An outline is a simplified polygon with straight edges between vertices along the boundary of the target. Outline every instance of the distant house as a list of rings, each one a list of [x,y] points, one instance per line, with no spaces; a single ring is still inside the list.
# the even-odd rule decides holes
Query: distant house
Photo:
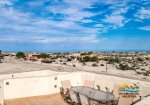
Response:
[[[35,60],[35,61],[39,59],[37,54],[27,54],[26,57],[28,60]]]

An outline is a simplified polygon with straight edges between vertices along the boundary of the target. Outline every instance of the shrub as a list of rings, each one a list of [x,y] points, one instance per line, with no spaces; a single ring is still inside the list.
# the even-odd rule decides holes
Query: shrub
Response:
[[[87,56],[83,57],[82,61],[87,62],[89,61],[94,62],[98,62],[98,58],[96,57],[92,57]]]
[[[141,70],[146,70],[143,68],[141,68]]]
[[[137,70],[133,67],[129,67],[129,70]]]
[[[106,58],[101,58],[103,59],[101,60],[108,61],[108,58],[104,57]]]
[[[60,62],[63,62],[63,60],[60,60]]]
[[[38,56],[39,58],[43,58],[44,59],[49,58],[49,54],[44,53],[40,53]]]
[[[98,58],[96,57],[92,57],[90,60],[93,62],[98,62]]]
[[[143,59],[139,57],[139,58],[136,59],[139,61],[143,61]]]
[[[86,62],[91,60],[92,59],[88,56],[84,56],[86,57],[83,57],[83,61]]]
[[[100,66],[104,66],[104,64],[100,64]]]
[[[47,60],[43,60],[40,62],[47,63],[52,63],[52,61]]]
[[[17,52],[16,57],[19,58],[25,58],[26,57],[24,52]]]
[[[0,52],[0,63],[2,63],[2,60],[4,56],[2,53],[1,49]]]
[[[135,73],[140,74],[142,73],[137,71],[137,72]]]
[[[109,64],[118,63],[120,62],[120,59],[116,58],[109,58],[108,61]]]
[[[93,63],[92,66],[99,66],[95,63]]]
[[[66,65],[65,61],[63,64]]]
[[[122,70],[129,70],[129,66],[126,64],[119,64],[119,68]]]
[[[34,61],[38,61],[35,59],[29,59],[34,62]]]
[[[149,76],[149,72],[148,71],[142,74],[145,76]]]
[[[67,61],[71,61],[70,57],[69,59],[68,57]]]
[[[150,60],[150,58],[147,57],[144,59],[149,60]]]

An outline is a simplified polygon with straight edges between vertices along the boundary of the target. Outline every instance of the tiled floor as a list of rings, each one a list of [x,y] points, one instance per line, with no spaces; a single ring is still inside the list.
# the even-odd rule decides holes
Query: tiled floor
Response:
[[[65,103],[62,97],[59,93],[55,94],[43,96],[39,96],[31,97],[16,99],[10,100],[5,100],[4,105],[67,105],[69,104]]]

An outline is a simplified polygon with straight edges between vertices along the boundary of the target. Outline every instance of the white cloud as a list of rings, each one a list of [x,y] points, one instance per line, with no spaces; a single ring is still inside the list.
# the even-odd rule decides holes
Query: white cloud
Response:
[[[150,19],[150,9],[142,8],[139,10],[138,11],[136,15],[135,13],[135,17],[136,17],[143,20],[144,19]]]
[[[52,1],[51,5],[47,7],[48,11],[46,12],[51,12],[55,15],[58,13],[64,16],[62,20],[60,22],[52,19],[56,19],[51,16],[48,17],[50,18],[46,18],[38,16],[38,17],[34,16],[34,11],[24,12],[20,11],[19,9],[17,10],[12,7],[13,3],[8,1],[11,1],[9,0],[5,0],[5,2],[0,1],[0,5],[6,5],[4,4],[11,5],[7,7],[1,6],[0,7],[0,29],[6,29],[11,30],[22,35],[26,34],[26,37],[24,37],[24,40],[32,41],[28,39],[30,35],[34,36],[33,41],[46,43],[47,42],[58,42],[73,41],[73,42],[77,41],[81,41],[85,42],[88,41],[94,43],[99,42],[99,41],[96,37],[96,35],[100,35],[98,33],[102,32],[106,32],[110,29],[114,29],[116,28],[123,27],[126,22],[129,20],[122,15],[123,14],[127,12],[129,8],[126,4],[127,2],[118,1],[114,0],[101,0],[103,1],[95,0],[65,0],[61,3],[57,0]],[[86,11],[85,8],[92,8],[93,4],[97,3],[100,3],[112,5],[110,9],[111,9],[111,13],[107,13],[105,16],[105,19],[93,20],[90,18],[96,15],[100,15],[100,12],[102,16],[104,11],[98,11],[94,12]],[[34,6],[35,9],[38,6],[42,5],[43,1],[39,2],[33,1],[35,2],[29,2],[28,5],[30,6]],[[81,25],[80,23],[92,23],[93,21],[93,28],[84,26],[83,24]],[[140,14],[147,14],[147,12],[149,12],[144,9],[140,11]],[[37,38],[36,40],[35,36],[37,37],[38,35],[42,36],[46,36],[43,38]],[[14,35],[15,36],[17,40],[18,34],[16,36]],[[12,41],[12,38],[7,38]],[[39,12],[41,12],[40,9]]]
[[[54,38],[41,38],[43,39],[39,38],[38,40],[38,38],[32,42],[45,43],[59,43],[63,42],[76,43],[80,43],[78,42],[83,43],[98,43],[101,41],[99,40],[94,36],[92,34],[91,36],[87,36],[81,37],[83,36],[75,37],[77,36],[71,37],[62,37],[58,38],[60,37]]]
[[[39,17],[35,17],[31,12],[25,13],[15,9],[11,6],[9,7],[0,7],[0,29],[6,29],[13,30],[13,32],[16,32],[20,34],[21,36],[24,32],[27,36],[33,35],[34,36],[41,34],[39,35],[50,35],[46,38],[57,35],[64,37],[69,36],[79,36],[83,37],[87,36],[91,34],[96,34],[98,29],[94,28],[88,28],[80,25],[75,22],[76,21],[82,20],[84,22],[90,22],[90,20],[88,20],[82,19],[87,16],[91,16],[92,14],[88,12],[80,11],[80,9],[74,7],[65,9],[66,10],[61,9],[61,6],[58,6],[58,8],[56,8],[57,11],[52,11],[57,13],[59,10],[62,13],[66,13],[67,16],[68,14],[68,18],[67,18],[63,21],[56,21],[51,19],[47,19]],[[29,5],[31,5],[34,3],[30,2]],[[34,5],[40,5],[38,3]],[[18,37],[14,35],[14,37],[15,37],[17,38]],[[54,6],[54,10],[55,10],[55,5]],[[67,2],[71,3],[70,1]],[[84,6],[84,4],[81,5]],[[12,24],[9,24],[10,23]],[[11,39],[12,41],[12,38]]]
[[[44,0],[40,0],[42,1],[37,0],[35,1],[30,1],[29,0],[28,5],[36,7],[38,7],[42,5],[44,5],[42,4],[46,1]]]
[[[150,31],[150,26],[146,26],[142,27],[140,27],[137,29],[148,31]]]
[[[110,7],[113,9],[119,8],[118,7],[120,8],[121,7],[122,7],[126,6],[128,2],[128,0],[100,0],[96,2],[107,4],[112,6]]]
[[[38,34],[49,34],[51,36],[60,34],[59,35],[69,36],[67,35],[71,35],[82,36],[93,34],[96,34],[98,29],[94,28],[87,28],[78,24],[70,19],[70,21],[68,20],[61,21],[57,21],[49,19],[39,18],[33,16],[32,13],[28,13],[20,12],[20,11],[15,9],[11,7],[5,8],[6,7],[1,7],[0,10],[0,28],[3,29],[7,29],[12,30],[19,33],[24,32],[26,32],[27,35],[32,33],[33,35]],[[75,18],[81,19],[82,16],[78,16]],[[68,32],[69,31],[71,32]]]
[[[84,23],[90,23],[95,21],[88,19],[87,19],[82,19],[81,22]]]
[[[130,7],[126,7],[122,8],[117,8],[117,10],[116,10],[111,14],[115,15],[119,15],[127,12],[129,8]]]
[[[0,39],[0,41],[11,42],[25,42],[40,43],[60,43],[64,42],[73,43],[80,43],[78,42],[83,43],[98,43],[102,40],[97,39],[95,35],[91,35],[87,36],[75,36],[71,37],[73,36],[63,37],[44,37],[30,36],[31,37],[27,36],[16,36],[18,37],[10,36],[4,37]]]
[[[106,17],[103,21],[107,23],[108,23],[118,26],[116,27],[120,27],[124,26],[125,21],[126,21],[125,17],[124,17],[120,15],[112,15],[110,16],[106,16]]]
[[[4,7],[1,7],[0,10],[0,18],[4,18],[2,19],[5,20],[13,22],[15,21],[16,22],[21,22],[19,21],[23,22],[26,22],[30,16],[30,14],[26,13],[19,12],[18,10],[15,10],[11,7],[6,7],[8,8]]]
[[[11,6],[12,5],[12,1],[8,0],[0,0],[0,6],[5,5],[7,5]]]
[[[86,19],[89,17],[94,16],[97,14],[96,13],[85,11],[84,8],[91,8],[94,3],[99,1],[95,0],[89,0],[85,1],[87,2],[78,0],[72,1],[68,0],[64,0],[62,4],[56,0],[54,0],[52,4],[48,8],[48,10],[54,13],[54,14],[59,13],[63,15],[64,15],[64,17],[63,21],[56,21],[51,19],[47,19],[40,17],[35,17],[31,12],[25,13],[18,10],[16,10],[12,7],[4,8],[0,8],[1,15],[0,13],[0,15],[2,19],[0,21],[1,29],[7,28],[5,29],[11,29],[18,32],[25,32],[28,34],[32,33],[33,34],[48,34],[51,36],[55,35],[70,36],[68,35],[75,36],[87,36],[93,34],[97,35],[99,29],[104,30],[103,32],[109,29],[105,27],[103,27],[103,24],[101,24],[97,23],[93,28],[84,27],[84,26],[78,23],[79,22],[85,23],[96,22],[91,19]],[[115,16],[118,16],[114,18],[114,15],[108,17],[108,15],[104,21],[118,26],[123,26],[125,18],[117,14],[125,12],[125,8],[123,8],[118,11],[114,12]],[[31,6],[37,6],[42,5],[43,2],[29,2],[28,4]],[[12,24],[8,24],[8,22],[10,23]],[[117,17],[117,21],[116,19]],[[6,23],[5,21],[6,19]]]
[[[99,27],[103,27],[105,25],[101,24],[96,24],[95,26]]]
[[[96,15],[94,13],[83,10],[85,6],[86,7],[89,8],[90,6],[85,5],[85,4],[89,4],[87,3],[80,2],[78,1],[79,2],[75,1],[77,2],[73,1],[70,1],[66,3],[69,3],[69,5],[67,8],[66,6],[54,5],[49,7],[49,10],[54,13],[60,13],[64,15],[66,15],[66,16],[65,20],[70,21],[80,21],[85,18],[90,17]],[[84,5],[81,6],[79,6],[83,3]],[[72,4],[75,2],[77,4]],[[77,5],[78,4],[80,5]]]

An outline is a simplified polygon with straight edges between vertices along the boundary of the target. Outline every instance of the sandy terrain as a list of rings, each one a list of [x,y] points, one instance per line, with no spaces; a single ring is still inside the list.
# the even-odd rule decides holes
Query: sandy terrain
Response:
[[[104,65],[105,66],[92,67],[90,63],[88,63],[84,66],[80,63],[75,62],[69,63],[68,61],[67,65],[51,63],[52,64],[44,64],[46,63],[41,64],[41,62],[37,62],[27,61],[15,59],[12,57],[13,58],[7,57],[5,57],[4,61],[5,62],[0,64],[0,74],[6,74],[22,72],[29,71],[47,70],[58,71],[62,72],[67,71],[67,72],[78,71],[88,71],[93,72],[106,74],[110,75],[114,75],[128,78],[139,79],[146,80],[150,81],[150,76],[143,76],[139,74],[136,74],[136,72],[132,70],[123,71],[121,70],[116,69],[113,65],[107,64],[107,74],[106,71],[106,66],[105,62],[100,62],[99,64],[103,63]],[[74,64],[77,66],[75,67],[69,66],[73,64]]]

